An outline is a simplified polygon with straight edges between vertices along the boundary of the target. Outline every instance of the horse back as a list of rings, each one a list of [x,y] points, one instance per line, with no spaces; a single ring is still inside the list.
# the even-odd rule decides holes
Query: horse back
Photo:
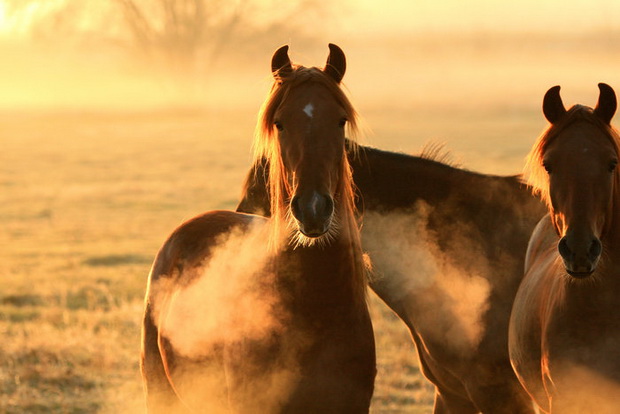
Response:
[[[180,266],[191,267],[195,266],[206,257],[217,243],[217,237],[230,233],[234,229],[245,230],[257,217],[251,215],[222,210],[214,210],[195,217],[185,222],[175,229],[165,242],[157,255],[149,277],[156,280],[163,275],[169,275],[175,266],[180,269]]]

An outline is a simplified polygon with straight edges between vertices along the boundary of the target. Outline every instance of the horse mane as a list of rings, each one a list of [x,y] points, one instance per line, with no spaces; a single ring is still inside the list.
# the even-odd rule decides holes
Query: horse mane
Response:
[[[358,116],[350,101],[338,83],[320,69],[315,67],[308,68],[294,64],[293,71],[282,80],[275,81],[259,113],[254,140],[254,166],[268,164],[269,195],[271,207],[271,215],[275,220],[272,241],[275,241],[274,248],[279,248],[284,234],[283,230],[287,230],[291,216],[288,206],[288,202],[295,189],[291,187],[289,182],[285,177],[285,167],[280,155],[279,143],[274,123],[276,110],[286,98],[291,90],[305,83],[315,83],[327,89],[338,103],[344,108],[347,119],[347,136],[353,138],[357,137],[358,127]],[[339,223],[341,228],[345,226],[357,226],[350,233],[359,239],[359,226],[356,220],[352,171],[348,162],[346,151],[343,151],[343,157],[341,163],[340,187],[337,192],[338,199],[336,200],[347,213],[350,223]],[[309,239],[302,236],[295,241],[295,245],[311,245],[313,239]],[[355,140],[348,139],[347,145],[357,151],[357,146]]]
[[[549,193],[549,177],[543,166],[543,156],[549,144],[567,127],[578,121],[584,121],[590,123],[604,131],[614,145],[616,153],[620,156],[620,137],[617,131],[613,127],[602,120],[594,112],[592,108],[582,105],[576,104],[570,108],[562,119],[555,123],[550,125],[539,137],[529,153],[526,157],[526,162],[523,171],[523,179],[527,185],[531,188],[533,194],[539,196],[551,209],[551,201]],[[620,171],[616,169],[614,181],[620,185]],[[619,185],[615,185],[614,191],[620,193]]]
[[[424,145],[419,155],[420,158],[440,163],[455,168],[461,168],[460,164],[454,161],[453,155],[449,149],[447,149],[445,143],[430,141]]]

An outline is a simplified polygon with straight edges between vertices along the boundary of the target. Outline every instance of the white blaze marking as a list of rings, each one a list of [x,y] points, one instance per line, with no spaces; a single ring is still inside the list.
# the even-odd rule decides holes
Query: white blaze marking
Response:
[[[313,116],[313,114],[314,108],[312,103],[308,103],[304,108],[303,110],[306,115],[310,118],[314,117]]]
[[[318,194],[314,193],[312,197],[310,205],[312,213],[315,215],[317,215],[317,211],[318,211],[317,207],[320,201],[320,196],[319,198]]]

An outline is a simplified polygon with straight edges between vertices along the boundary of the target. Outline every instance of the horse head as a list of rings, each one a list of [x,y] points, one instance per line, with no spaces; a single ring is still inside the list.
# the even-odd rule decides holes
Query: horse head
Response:
[[[616,110],[616,97],[612,88],[605,84],[599,83],[600,94],[598,102],[594,109],[577,104],[567,111],[564,107],[559,92],[559,85],[548,90],[543,101],[543,113],[551,125],[546,142],[540,148],[540,160],[548,176],[548,202],[553,222],[560,239],[558,249],[568,274],[576,278],[585,278],[595,271],[603,250],[601,239],[611,216],[614,192],[617,186],[618,143],[616,134],[610,126],[610,122]]]
[[[279,173],[288,193],[283,199],[288,199],[289,216],[303,237],[315,239],[336,231],[337,225],[336,205],[342,192],[343,181],[350,180],[350,174],[345,154],[345,125],[354,120],[355,112],[339,86],[346,69],[345,55],[337,45],[329,44],[330,51],[326,65],[323,69],[294,66],[288,56],[288,46],[283,46],[274,53],[272,60],[272,70],[275,80],[271,103],[267,105],[264,116],[270,127],[274,129],[278,150],[276,157],[281,164]],[[277,164],[272,163],[271,168],[278,168]]]

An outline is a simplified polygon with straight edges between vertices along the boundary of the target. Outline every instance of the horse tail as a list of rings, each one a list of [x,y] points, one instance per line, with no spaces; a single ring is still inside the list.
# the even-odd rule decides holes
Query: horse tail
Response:
[[[160,332],[155,319],[157,317],[154,308],[152,293],[152,284],[158,280],[161,276],[169,273],[173,255],[168,240],[158,253],[148,277],[148,283],[145,301],[145,308],[141,336],[141,351],[140,366],[144,387],[148,414],[160,414],[181,413],[183,406],[169,379],[160,343]]]
[[[141,371],[144,383],[148,413],[170,413],[172,408],[179,404],[178,398],[167,377],[162,357],[159,349],[158,338],[159,334],[158,329],[152,318],[152,307],[147,303],[143,324],[142,334],[141,367]],[[172,412],[177,412],[177,410],[172,410]]]

